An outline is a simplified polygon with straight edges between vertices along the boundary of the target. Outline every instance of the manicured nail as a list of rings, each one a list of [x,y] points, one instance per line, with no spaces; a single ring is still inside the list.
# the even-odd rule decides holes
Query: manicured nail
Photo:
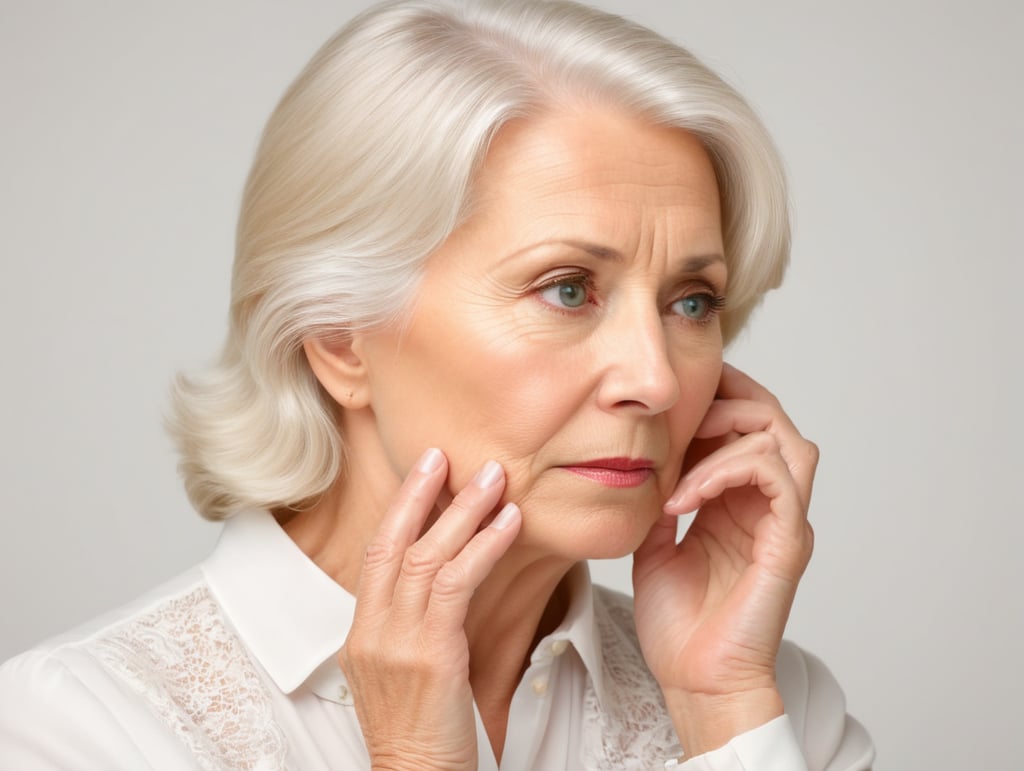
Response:
[[[513,503],[507,503],[492,522],[490,526],[496,529],[501,530],[505,529],[515,521],[520,515],[520,509]]]
[[[443,461],[443,455],[440,450],[434,448],[430,448],[423,454],[418,462],[417,467],[418,471],[425,473],[430,473],[438,469],[441,465]]]
[[[473,479],[472,483],[480,488],[486,488],[491,486],[497,482],[502,476],[502,467],[496,462],[492,460],[486,463]]]

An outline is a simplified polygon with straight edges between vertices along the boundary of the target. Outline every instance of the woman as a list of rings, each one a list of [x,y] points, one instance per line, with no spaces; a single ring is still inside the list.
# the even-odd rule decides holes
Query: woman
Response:
[[[14,659],[1,670],[0,759],[16,768],[119,767],[461,769],[649,768],[677,762],[690,769],[867,768],[873,755],[869,738],[845,712],[841,693],[821,663],[780,638],[813,541],[806,517],[817,454],[766,390],[722,361],[722,351],[766,291],[779,283],[788,252],[786,198],[779,163],[768,136],[743,101],[690,55],[645,29],[573,3],[399,2],[368,11],[326,44],[287,93],[268,124],[248,182],[239,226],[229,339],[217,368],[178,384],[174,425],[189,495],[202,515],[228,522],[211,559],[125,609]],[[635,602],[590,585],[585,559],[634,554]],[[694,524],[677,545],[676,516],[699,508]]]

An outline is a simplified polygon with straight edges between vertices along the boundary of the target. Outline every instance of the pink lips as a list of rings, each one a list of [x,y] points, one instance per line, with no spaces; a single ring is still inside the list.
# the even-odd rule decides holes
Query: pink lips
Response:
[[[607,458],[562,466],[565,470],[592,480],[609,487],[626,488],[638,486],[653,476],[653,461],[643,458],[637,459],[621,458]]]

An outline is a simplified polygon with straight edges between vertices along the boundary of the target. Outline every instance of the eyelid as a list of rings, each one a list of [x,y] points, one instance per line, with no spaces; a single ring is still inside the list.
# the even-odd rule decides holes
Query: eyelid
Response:
[[[536,291],[563,284],[576,282],[583,283],[592,289],[593,284],[593,279],[590,273],[583,270],[575,269],[570,272],[556,274],[544,279],[539,283],[533,287],[532,291]]]
[[[715,296],[725,296],[724,288],[716,281],[709,277],[700,275],[693,275],[682,279],[678,282],[668,295],[679,299],[695,292],[693,290],[703,290]]]

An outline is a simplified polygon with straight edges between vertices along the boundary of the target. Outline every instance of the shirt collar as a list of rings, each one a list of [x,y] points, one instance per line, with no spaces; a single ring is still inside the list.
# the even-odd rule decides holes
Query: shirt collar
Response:
[[[217,545],[202,567],[207,583],[228,618],[252,654],[282,692],[290,694],[309,679],[309,687],[320,696],[349,705],[351,697],[336,659],[352,623],[356,599],[319,568],[288,536],[268,511],[242,511],[226,522]],[[595,595],[587,563],[578,563],[567,574],[569,605],[563,622],[539,644],[532,655],[533,660],[558,654],[569,644],[576,650],[594,685],[598,700],[604,703],[606,691],[600,632],[595,614]]]
[[[343,644],[351,625],[355,604],[354,598],[305,555],[267,511],[245,511],[226,521],[215,550],[202,566],[209,587],[251,653],[283,693],[291,693],[322,665],[332,662]]]

